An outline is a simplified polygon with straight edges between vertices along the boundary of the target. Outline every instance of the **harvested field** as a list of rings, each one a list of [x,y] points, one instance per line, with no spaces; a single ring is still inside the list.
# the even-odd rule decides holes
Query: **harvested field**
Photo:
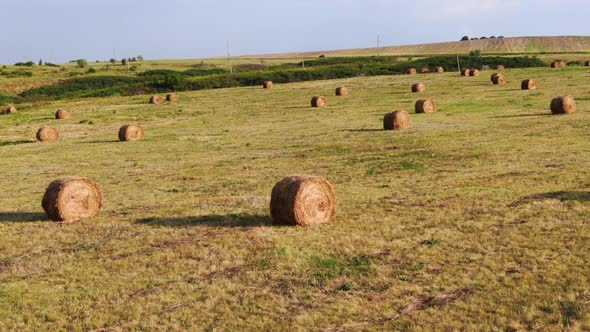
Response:
[[[509,69],[509,83],[490,89],[490,70],[478,77],[464,78],[453,72],[418,76],[429,88],[420,96],[409,91],[417,76],[381,76],[275,85],[271,91],[256,87],[183,92],[178,103],[149,106],[149,95],[52,101],[18,105],[18,113],[0,117],[0,189],[0,330],[13,331],[155,331],[159,330],[260,331],[395,331],[430,330],[451,331],[590,330],[589,292],[590,254],[588,250],[590,206],[590,103],[587,68],[573,65],[556,71],[547,67],[530,69]],[[271,226],[269,199],[275,182],[291,174],[311,174],[328,178],[337,195],[337,213],[332,223],[308,228]],[[40,203],[49,182],[65,175],[85,176],[99,183],[105,200],[99,217],[68,225],[48,221]],[[383,115],[394,109],[413,110],[417,98],[434,98],[440,110],[429,114],[412,114],[412,129],[383,131]],[[550,115],[549,104],[554,96],[575,95],[578,112],[565,116]],[[126,123],[139,123],[147,129],[145,139],[131,143],[117,142],[117,130]],[[333,96],[337,86],[349,86],[353,92],[346,98],[330,97],[328,108],[312,110],[309,104],[312,95]],[[60,139],[49,144],[34,142],[37,128],[53,125],[61,131]],[[59,121],[52,118],[56,108],[75,109],[75,118]],[[520,91],[521,81],[532,77],[540,84],[537,90]]]

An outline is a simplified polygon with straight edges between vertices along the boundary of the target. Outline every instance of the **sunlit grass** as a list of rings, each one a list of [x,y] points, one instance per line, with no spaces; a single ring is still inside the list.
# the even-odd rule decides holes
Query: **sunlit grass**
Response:
[[[491,86],[488,70],[477,78],[463,78],[454,73],[363,78],[278,85],[274,89],[244,88],[179,93],[179,104],[147,105],[148,95],[30,104],[16,115],[0,115],[0,284],[0,330],[207,330],[211,331],[335,329],[352,330],[479,330],[590,329],[589,296],[590,256],[590,92],[587,85],[588,71],[582,68],[553,69],[506,70],[507,86]],[[337,195],[337,217],[331,225],[307,229],[268,226],[270,188],[285,175],[300,174],[324,175],[334,184]],[[62,175],[89,176],[102,185],[106,202],[100,218],[66,226],[45,221],[40,204],[48,182]],[[411,110],[413,129],[397,132],[381,131],[383,114],[396,109]],[[548,107],[552,97],[570,93],[578,98],[578,114],[551,117]],[[145,141],[117,143],[118,127],[132,122],[145,126]],[[59,142],[33,143],[35,133],[41,125],[52,125],[62,132]],[[413,104],[418,97],[435,97],[441,111],[433,114],[413,114]],[[309,98],[321,94],[328,96],[328,108],[310,109]],[[52,120],[56,108],[74,109],[74,116],[67,120]],[[521,79],[536,78],[539,90],[519,91]],[[427,92],[418,96],[409,92],[411,84],[420,81],[427,85]],[[352,95],[340,98],[333,96],[335,86],[349,85]]]

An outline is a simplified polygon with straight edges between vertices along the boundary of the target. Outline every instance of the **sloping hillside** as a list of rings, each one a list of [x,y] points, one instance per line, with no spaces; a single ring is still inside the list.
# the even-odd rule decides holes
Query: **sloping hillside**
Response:
[[[480,40],[448,42],[437,43],[383,47],[378,50],[374,48],[311,52],[304,53],[304,57],[312,57],[321,55],[330,56],[352,56],[387,55],[420,55],[443,54],[462,54],[467,53],[472,50],[478,49],[485,53],[519,53],[528,52],[532,53],[551,52],[590,52],[590,36],[559,36],[555,37],[526,37],[500,38]],[[286,53],[284,54],[274,54],[250,56],[242,56],[245,57],[268,58],[283,58],[300,57],[300,53]]]

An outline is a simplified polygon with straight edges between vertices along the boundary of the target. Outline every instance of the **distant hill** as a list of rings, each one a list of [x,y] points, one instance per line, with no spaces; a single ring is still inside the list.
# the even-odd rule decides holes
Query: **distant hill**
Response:
[[[304,57],[314,57],[322,55],[335,57],[336,56],[356,56],[385,55],[424,55],[447,54],[465,54],[472,50],[478,49],[485,53],[517,53],[590,52],[590,36],[557,36],[553,37],[520,37],[448,42],[425,44],[394,46],[386,46],[379,49],[375,48],[355,49],[326,51],[308,52],[304,53]],[[274,54],[241,56],[244,58],[296,58],[302,55],[299,53],[284,53],[282,54]]]

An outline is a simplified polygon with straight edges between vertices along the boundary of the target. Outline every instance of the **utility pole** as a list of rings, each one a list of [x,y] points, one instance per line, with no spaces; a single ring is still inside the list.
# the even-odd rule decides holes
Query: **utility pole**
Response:
[[[302,69],[305,69],[305,64],[303,56],[303,52],[301,52],[300,55],[301,57]]]
[[[229,40],[227,40],[227,46],[226,44],[227,51],[228,61],[230,69],[230,73],[233,73],[232,59],[231,58],[229,46]]]
[[[458,70],[461,75],[461,68],[460,64],[459,55],[457,55]]]

